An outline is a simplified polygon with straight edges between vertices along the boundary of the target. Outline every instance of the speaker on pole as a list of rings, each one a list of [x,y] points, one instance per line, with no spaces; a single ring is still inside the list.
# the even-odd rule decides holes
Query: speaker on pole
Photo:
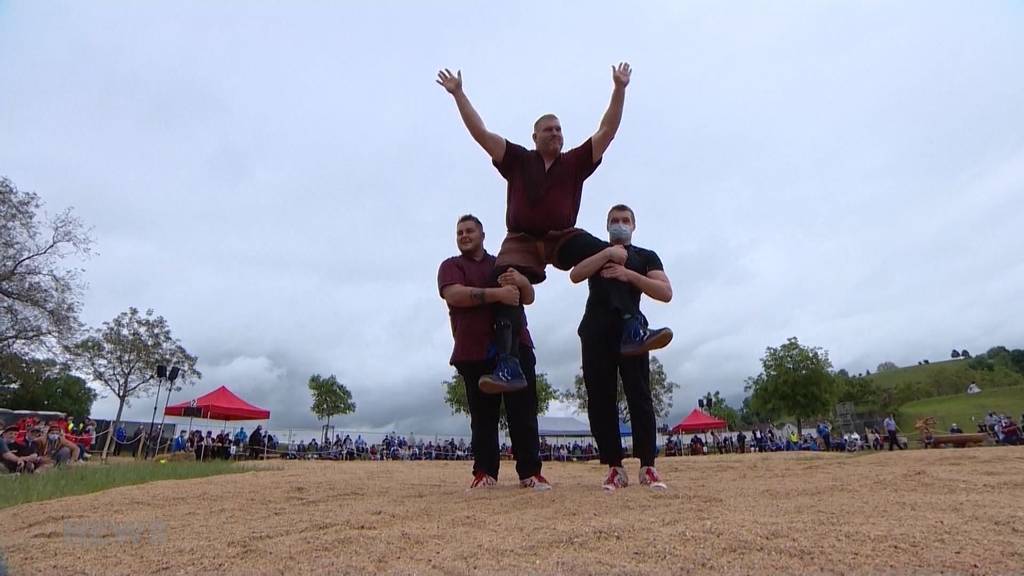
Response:
[[[158,365],[156,370],[156,374],[158,378],[166,378],[167,376],[167,367],[164,365]]]

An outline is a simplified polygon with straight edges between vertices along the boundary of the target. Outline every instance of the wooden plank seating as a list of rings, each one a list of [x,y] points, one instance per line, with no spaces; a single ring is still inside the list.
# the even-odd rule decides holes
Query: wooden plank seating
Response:
[[[971,433],[967,434],[933,434],[931,440],[930,447],[940,447],[947,445],[960,447],[981,445],[990,437],[985,433]]]

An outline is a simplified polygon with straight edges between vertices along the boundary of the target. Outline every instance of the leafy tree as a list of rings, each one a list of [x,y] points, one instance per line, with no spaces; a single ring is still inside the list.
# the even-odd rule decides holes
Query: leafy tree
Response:
[[[1020,373],[1024,374],[1024,350],[1020,349],[1015,349],[1010,352],[1009,358],[1010,362],[1013,369]]]
[[[899,367],[894,363],[890,361],[886,361],[879,364],[876,369],[876,372],[880,373],[895,370]]]
[[[313,374],[308,381],[308,387],[312,394],[313,402],[311,409],[319,421],[326,418],[326,425],[324,429],[324,441],[327,441],[327,429],[330,425],[331,416],[349,414],[355,412],[356,406],[351,393],[346,386],[340,383],[334,374],[325,378],[318,374]]]
[[[801,434],[803,420],[827,413],[833,405],[836,397],[836,387],[828,352],[819,347],[809,347],[801,345],[795,336],[779,347],[768,347],[761,360],[763,371],[756,377],[748,378],[745,390],[751,394],[751,405],[754,410],[769,417],[788,415],[796,418],[798,430]]]
[[[649,361],[650,371],[649,382],[656,419],[667,417],[672,408],[674,390],[680,387],[677,383],[669,381],[663,365],[655,356],[651,356]],[[575,376],[573,389],[562,392],[561,396],[562,400],[576,405],[578,413],[586,412],[588,408],[588,402],[585,381],[581,373]],[[619,420],[625,422],[629,421],[628,408],[620,376],[617,383],[617,401]]]
[[[979,356],[975,358],[972,358],[968,364],[968,367],[973,370],[991,372],[995,370],[995,364],[985,356]]]
[[[73,346],[72,352],[79,369],[94,381],[99,383],[118,399],[118,407],[115,419],[110,429],[114,430],[120,424],[124,406],[133,398],[144,397],[157,391],[159,384],[155,373],[157,364],[174,365],[182,369],[173,386],[176,391],[202,377],[196,366],[197,358],[189,354],[179,341],[173,338],[167,322],[162,316],[155,316],[151,308],[142,316],[136,308],[132,307],[92,331]],[[108,434],[101,458],[105,460],[110,447],[112,434]]]
[[[963,358],[970,359],[971,355],[967,349],[963,349],[960,353],[961,357]]]
[[[872,380],[865,376],[850,376],[841,370],[835,374],[837,393],[837,402],[851,402],[855,405],[863,409],[871,409],[877,406],[878,399],[877,395],[878,391]]]
[[[11,354],[0,358],[0,405],[17,410],[39,410],[64,412],[80,420],[89,416],[93,402],[97,397],[97,393],[88,386],[84,379],[69,373],[69,368],[53,360],[45,359],[27,359]]]
[[[715,391],[713,394],[709,392],[703,397],[704,403],[708,413],[713,416],[726,421],[731,430],[736,430],[740,422],[740,412],[734,408],[728,405],[726,401],[722,398],[719,391]]]
[[[953,349],[951,353],[951,358],[953,359],[957,359],[961,358],[961,353],[957,349]]]
[[[452,414],[461,414],[470,415],[465,385],[461,375],[456,372],[451,379],[441,382],[445,397],[445,402],[452,410]],[[537,398],[537,416],[546,414],[552,400],[558,399],[558,392],[552,388],[548,381],[546,374],[539,372],[536,376]],[[499,426],[503,431],[508,429],[508,421],[503,401],[500,409]]]
[[[30,353],[46,349],[55,350],[57,345],[70,343],[80,327],[78,318],[81,294],[84,288],[79,269],[63,266],[64,260],[72,256],[87,256],[92,240],[69,208],[48,219],[42,212],[43,203],[35,193],[19,191],[10,180],[0,177],[0,353]]]

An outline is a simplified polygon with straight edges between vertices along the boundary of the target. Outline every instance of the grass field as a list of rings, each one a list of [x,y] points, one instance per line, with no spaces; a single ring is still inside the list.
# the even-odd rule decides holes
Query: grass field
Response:
[[[913,425],[918,419],[928,416],[934,416],[938,425],[941,430],[948,430],[952,423],[957,423],[966,432],[976,432],[977,428],[971,420],[972,416],[979,422],[983,422],[984,416],[990,411],[1007,414],[1017,420],[1024,411],[1024,386],[1007,388],[983,389],[981,393],[973,395],[961,394],[930,398],[907,403],[901,407],[899,426],[909,436],[914,432]]]
[[[44,473],[14,476],[10,475],[0,480],[0,509],[26,503],[97,492],[111,488],[163,480],[177,480],[243,472],[248,470],[245,466],[224,461],[196,462],[170,462],[163,464],[152,461],[138,462],[129,462],[105,464],[89,463],[49,470]]]

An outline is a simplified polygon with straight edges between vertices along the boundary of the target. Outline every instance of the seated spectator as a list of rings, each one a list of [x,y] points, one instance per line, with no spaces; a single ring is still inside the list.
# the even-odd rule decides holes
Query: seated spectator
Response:
[[[80,450],[77,445],[64,437],[63,429],[57,425],[50,425],[45,436],[38,433],[41,429],[37,428],[35,444],[35,451],[43,463],[47,465],[52,464],[60,465],[66,463],[72,463],[78,460]]]
[[[1004,417],[1000,424],[1001,434],[1000,443],[1008,445],[1019,445],[1021,442],[1021,435],[1018,425],[1013,420],[1008,417]]]
[[[951,434],[959,434],[963,433],[963,430],[955,423],[953,423],[949,430],[950,435]]]
[[[20,429],[16,426],[10,426],[4,429],[0,442],[0,459],[9,473],[33,473],[39,460],[37,455],[34,453],[27,455],[18,453],[19,446],[16,440]]]

